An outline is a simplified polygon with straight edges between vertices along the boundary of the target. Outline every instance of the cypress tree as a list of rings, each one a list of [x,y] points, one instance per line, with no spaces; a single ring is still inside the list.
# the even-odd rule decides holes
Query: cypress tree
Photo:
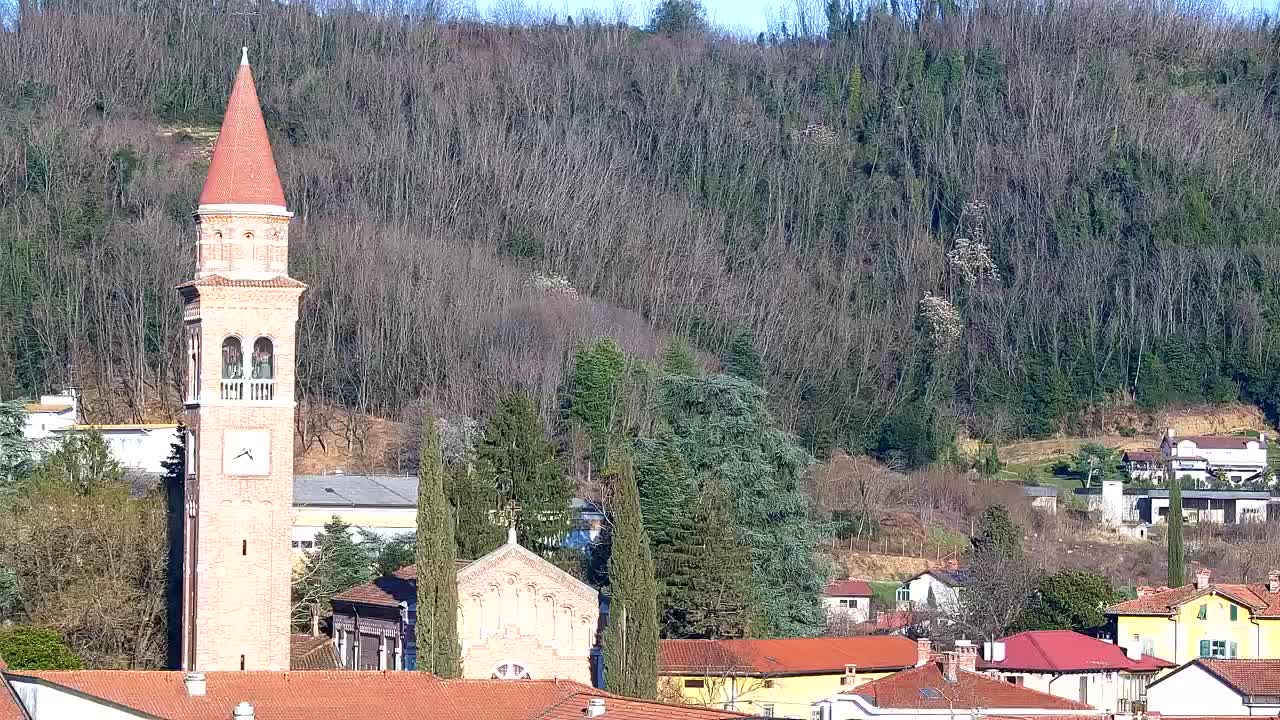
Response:
[[[516,393],[503,401],[486,429],[477,449],[476,473],[482,481],[495,487],[499,507],[511,504],[518,508],[516,527],[520,544],[550,560],[554,557],[561,541],[570,529],[571,519],[568,506],[573,490],[557,459],[554,447],[548,438],[529,398],[523,393]]]
[[[585,430],[591,442],[592,466],[597,471],[604,468],[607,458],[607,451],[625,405],[623,377],[626,365],[625,357],[613,338],[600,338],[590,345],[579,349],[575,355],[572,384],[569,400],[569,416]]]
[[[1185,566],[1182,511],[1181,480],[1177,478],[1169,465],[1166,469],[1166,483],[1169,493],[1169,510],[1167,520],[1168,586],[1175,587],[1183,585],[1185,581]]]
[[[647,535],[642,524],[638,491],[631,459],[623,454],[614,459],[609,472],[614,510],[612,521],[612,549],[608,564],[610,588],[610,604],[604,651],[606,690],[629,697],[653,698],[657,689],[658,621],[654,564]]]
[[[444,490],[444,471],[439,438],[434,419],[429,414],[424,423],[420,448],[416,542],[417,606],[415,633],[417,644],[417,669],[445,678],[455,678],[461,675],[460,645],[457,628],[458,594],[456,581],[454,528],[449,506]]]

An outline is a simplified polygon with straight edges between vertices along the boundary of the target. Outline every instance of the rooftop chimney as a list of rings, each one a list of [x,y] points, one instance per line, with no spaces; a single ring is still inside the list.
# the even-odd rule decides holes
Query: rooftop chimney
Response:
[[[989,662],[1004,662],[1006,655],[1006,646],[1004,642],[1000,641],[989,641],[983,643],[983,659]]]
[[[1202,590],[1208,588],[1210,577],[1210,570],[1202,568],[1195,575],[1195,588],[1198,590]]]
[[[958,659],[958,665],[959,669],[971,672],[976,672],[977,651],[977,647],[970,641],[963,639],[954,641],[954,649]]]
[[[1171,439],[1176,436],[1175,430],[1171,427],[1166,429],[1166,433],[1167,437]]]
[[[1280,592],[1280,572],[1273,570],[1268,573],[1267,591],[1271,593],[1275,593]]]
[[[926,638],[921,638],[916,641],[917,647],[917,656],[916,667],[920,667],[930,663],[933,659],[932,644],[930,639]]]
[[[943,678],[948,683],[955,683],[958,679],[959,654],[953,650],[942,653],[943,658],[942,669]]]
[[[242,701],[233,708],[232,716],[234,720],[255,720],[255,711],[252,705],[246,701]]]
[[[202,672],[189,672],[184,674],[184,684],[189,697],[202,697],[206,695],[207,689],[206,675]]]
[[[589,698],[585,713],[586,717],[593,718],[603,716],[606,712],[606,707],[605,698]]]
[[[857,664],[846,664],[844,675],[841,680],[841,685],[851,687],[856,686],[857,670]]]

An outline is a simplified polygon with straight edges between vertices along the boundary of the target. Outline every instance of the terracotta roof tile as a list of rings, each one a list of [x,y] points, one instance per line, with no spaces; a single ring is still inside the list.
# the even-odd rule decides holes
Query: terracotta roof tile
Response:
[[[333,716],[336,707],[342,716],[366,720],[420,720],[428,715],[433,720],[564,720],[581,718],[589,697],[605,698],[608,719],[618,720],[719,720],[746,716],[726,711],[678,706],[619,697],[572,681],[556,680],[440,680],[424,672],[207,672],[207,695],[189,698],[183,684],[183,673],[163,671],[12,672],[14,679],[36,678],[43,683],[60,686],[168,720],[227,720],[234,706],[243,700],[253,705],[259,720],[308,720]],[[11,720],[4,712],[0,703],[0,719]]]
[[[978,669],[1012,670],[1043,672],[1095,672],[1107,671],[1152,672],[1166,668],[1174,667],[1174,663],[1147,655],[1136,661],[1128,659],[1123,647],[1068,630],[1032,631],[1015,634],[1003,639],[1006,654],[1003,661],[995,662],[978,659]]]
[[[337,670],[341,669],[333,642],[329,637],[296,634],[291,636],[291,652],[290,669],[295,670]]]
[[[868,582],[864,580],[840,580],[828,584],[825,590],[825,594],[829,597],[871,597],[873,593],[872,589]]]
[[[1165,590],[1115,604],[1106,608],[1105,613],[1113,615],[1168,615],[1182,605],[1204,596],[1218,594],[1250,609],[1252,613],[1261,617],[1280,617],[1280,593],[1270,593],[1264,584],[1233,584],[1211,583],[1202,589],[1197,589],[1193,583]]]
[[[247,62],[242,62],[236,75],[219,135],[215,146],[206,181],[199,199],[199,205],[228,204],[253,204],[285,206],[285,199],[273,157],[251,69]]]
[[[26,720],[26,716],[9,688],[7,683],[0,679],[0,720]],[[0,670],[3,670],[3,662],[0,660]]]
[[[378,578],[371,582],[348,589],[333,596],[333,600],[342,602],[390,607],[397,607],[401,601],[409,602],[416,597],[416,566],[411,565],[400,568],[389,575]],[[471,561],[457,560],[454,567],[461,569],[469,565]]]
[[[855,664],[862,670],[895,670],[915,666],[918,655],[916,644],[907,638],[882,636],[878,637],[836,637],[757,640],[753,639],[723,640],[661,640],[659,656],[659,672],[663,674],[740,674],[795,675],[843,672],[846,665]]]
[[[1019,686],[977,672],[957,671],[956,682],[946,682],[939,663],[934,662],[869,682],[842,694],[855,694],[865,698],[880,708],[909,709],[987,708],[998,709],[1091,710],[1088,705]]]
[[[1194,661],[1244,695],[1267,696],[1280,696],[1280,659],[1199,659]]]

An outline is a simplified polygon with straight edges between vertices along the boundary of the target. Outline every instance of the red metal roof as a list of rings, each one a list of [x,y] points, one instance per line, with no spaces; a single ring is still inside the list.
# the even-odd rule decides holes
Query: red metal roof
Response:
[[[1256,435],[1250,436],[1226,436],[1202,435],[1200,436],[1176,436],[1170,439],[1174,444],[1189,440],[1199,448],[1214,449],[1247,449],[1247,444],[1253,442],[1261,444],[1260,440]]]
[[[527,720],[580,718],[589,698],[605,698],[607,717],[617,720],[715,720],[744,717],[737,713],[701,708],[690,708],[618,697],[572,681],[558,680],[441,680],[427,673],[407,671],[393,672],[336,671],[292,672],[207,672],[207,695],[193,698],[187,695],[181,671],[73,671],[69,672],[15,672],[14,677],[31,677],[168,720],[228,720],[239,701],[250,702],[261,720],[309,720],[336,715],[363,720],[419,720],[428,716],[433,720]]]
[[[1005,659],[999,663],[978,659],[978,669],[1042,672],[1050,673],[1107,671],[1154,672],[1161,669],[1173,667],[1173,663],[1144,654],[1139,661],[1130,660],[1120,646],[1067,630],[1022,632],[1005,638]]]
[[[847,579],[832,582],[826,587],[825,592],[826,596],[831,597],[871,597],[873,593],[872,589],[868,582],[864,580],[857,580]]]
[[[659,674],[676,675],[738,674],[747,675],[798,675],[843,672],[846,665],[857,665],[860,671],[898,670],[916,665],[918,655],[916,643],[904,637],[883,636],[879,637],[829,637],[815,638],[708,640],[661,640],[659,656]]]
[[[1033,690],[982,674],[959,670],[953,683],[944,678],[939,662],[934,662],[869,682],[842,694],[856,694],[885,709],[945,709],[956,708],[1075,710],[1092,710],[1088,705]]]
[[[242,61],[234,81],[220,133],[216,142],[205,185],[199,199],[199,205],[228,204],[254,204],[284,206],[285,200],[268,137],[250,67],[246,61]]]

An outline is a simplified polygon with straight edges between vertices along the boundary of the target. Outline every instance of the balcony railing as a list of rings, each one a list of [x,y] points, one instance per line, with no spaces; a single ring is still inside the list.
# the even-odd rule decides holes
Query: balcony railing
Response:
[[[220,396],[222,400],[243,401],[247,398],[252,401],[270,401],[274,399],[274,379],[222,379],[221,384],[221,391]]]

